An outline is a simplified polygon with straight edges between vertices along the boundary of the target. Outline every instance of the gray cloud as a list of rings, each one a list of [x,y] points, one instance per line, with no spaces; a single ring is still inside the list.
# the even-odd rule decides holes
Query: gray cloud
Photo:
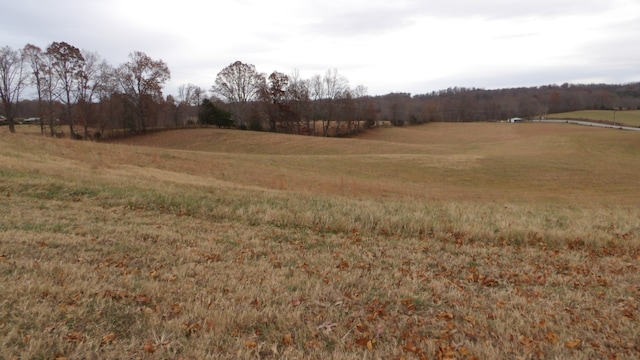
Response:
[[[633,0],[539,0],[535,1],[489,0],[456,0],[440,1],[402,0],[391,2],[384,0],[307,1],[277,0],[270,2],[246,0],[212,4],[189,0],[169,9],[147,0],[108,1],[61,0],[54,2],[39,0],[22,0],[3,3],[3,19],[0,23],[0,44],[19,48],[30,42],[44,48],[53,41],[66,41],[79,48],[97,52],[115,66],[125,61],[131,51],[141,51],[167,62],[172,72],[171,88],[190,81],[208,89],[221,69],[236,60],[255,64],[259,71],[290,71],[297,68],[305,78],[333,67],[348,77],[352,85],[363,84],[374,94],[395,91],[422,93],[452,86],[481,87],[488,88],[538,85],[595,79],[613,82],[639,81],[640,59],[640,4]]]
[[[343,36],[375,35],[379,33],[405,27],[416,21],[413,7],[407,7],[390,2],[383,6],[375,6],[368,8],[347,9],[343,10],[339,9],[334,9],[323,16],[321,20],[309,26],[308,30],[312,32],[319,32],[324,35]]]
[[[478,1],[470,0],[426,1],[414,0],[411,3],[411,7],[414,13],[431,16],[456,18],[472,16],[481,17],[489,19],[514,18],[525,17],[549,17],[564,16],[568,14],[577,15],[582,13],[586,13],[603,10],[611,6],[611,3],[595,0],[545,0],[529,1],[495,0]]]

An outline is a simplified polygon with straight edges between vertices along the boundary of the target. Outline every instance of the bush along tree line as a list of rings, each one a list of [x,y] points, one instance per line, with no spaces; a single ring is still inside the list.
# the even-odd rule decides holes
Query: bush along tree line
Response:
[[[492,121],[513,117],[534,118],[550,113],[587,109],[640,109],[640,83],[617,85],[598,84],[582,85],[565,84],[536,87],[491,90],[457,87],[425,94],[394,93],[370,97],[365,86],[350,87],[347,79],[335,68],[303,80],[297,70],[288,75],[275,71],[268,75],[258,72],[254,65],[236,61],[217,73],[210,91],[192,84],[180,85],[176,95],[163,96],[164,85],[171,79],[167,64],[138,51],[132,52],[126,62],[116,67],[109,64],[96,53],[79,49],[65,42],[53,42],[44,50],[30,43],[18,51],[7,46],[0,48],[0,111],[6,118],[10,131],[14,133],[17,120],[28,117],[37,119],[42,133],[51,136],[68,136],[78,139],[120,135],[156,129],[200,125],[321,136],[345,136],[376,126],[397,126],[435,121]],[[25,100],[26,89],[34,90],[35,96]]]

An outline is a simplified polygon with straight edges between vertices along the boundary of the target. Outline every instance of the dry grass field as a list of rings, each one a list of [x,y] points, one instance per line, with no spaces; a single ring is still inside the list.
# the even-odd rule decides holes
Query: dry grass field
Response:
[[[582,110],[580,111],[576,111],[564,113],[551,114],[546,117],[550,119],[565,119],[588,120],[599,121],[611,123],[615,122],[615,123],[623,125],[640,127],[640,110],[634,110],[616,111],[614,120],[614,110]]]
[[[21,131],[13,135],[0,131],[0,359],[270,359],[574,359],[599,358],[632,359],[640,356],[640,188],[640,138],[637,133],[558,124],[470,123],[379,129],[352,139],[316,138],[212,129],[169,131],[107,144],[45,138]]]

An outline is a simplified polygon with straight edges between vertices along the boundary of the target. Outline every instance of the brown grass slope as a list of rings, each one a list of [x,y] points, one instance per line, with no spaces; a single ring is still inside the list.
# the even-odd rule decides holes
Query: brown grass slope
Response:
[[[640,110],[626,110],[622,111],[604,110],[582,110],[564,113],[548,114],[546,117],[550,119],[565,119],[588,120],[611,123],[615,123],[621,125],[634,126],[636,127],[640,126]]]
[[[640,233],[638,176],[640,172],[640,139],[635,133],[549,124],[433,124],[422,127],[374,130],[356,139],[326,139],[210,129],[165,132],[126,140],[116,145],[0,134],[0,358],[347,358],[636,358],[640,350],[639,300]]]
[[[575,202],[588,201],[637,204],[640,199],[633,178],[637,173],[639,139],[636,133],[606,131],[552,124],[434,124],[422,127],[382,129],[369,132],[355,139],[328,139],[220,130],[189,130],[182,132],[164,132],[142,137],[128,139],[122,143],[144,146],[198,151],[200,156],[215,158],[210,162],[196,160],[198,171],[207,164],[214,166],[211,174],[219,179],[223,175],[234,182],[288,190],[352,195],[362,193],[376,197],[380,195],[441,200],[462,199],[466,200],[535,201]],[[243,171],[248,171],[254,176],[249,176]]]

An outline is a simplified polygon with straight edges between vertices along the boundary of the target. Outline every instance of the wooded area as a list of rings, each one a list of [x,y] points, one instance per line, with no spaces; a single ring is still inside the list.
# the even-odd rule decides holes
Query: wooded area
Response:
[[[553,113],[587,109],[640,109],[640,83],[620,84],[568,84],[493,90],[456,87],[424,94],[394,93],[376,96],[369,96],[364,84],[351,88],[348,79],[335,69],[328,69],[324,75],[315,75],[308,79],[302,79],[297,71],[289,75],[276,71],[268,75],[258,72],[254,65],[237,61],[222,69],[212,81],[213,85],[209,91],[193,84],[180,85],[177,94],[163,95],[163,89],[170,76],[168,64],[137,51],[130,54],[127,62],[115,67],[109,64],[96,53],[82,50],[64,42],[53,42],[44,50],[30,43],[18,51],[6,46],[0,49],[0,110],[12,132],[15,124],[26,119],[37,120],[43,134],[51,136],[68,136],[79,139],[114,136],[156,129],[203,125],[320,136],[345,136],[376,126],[398,126],[436,121],[497,121],[514,117],[537,118]],[[24,95],[27,89],[35,91],[36,98],[26,99]]]

